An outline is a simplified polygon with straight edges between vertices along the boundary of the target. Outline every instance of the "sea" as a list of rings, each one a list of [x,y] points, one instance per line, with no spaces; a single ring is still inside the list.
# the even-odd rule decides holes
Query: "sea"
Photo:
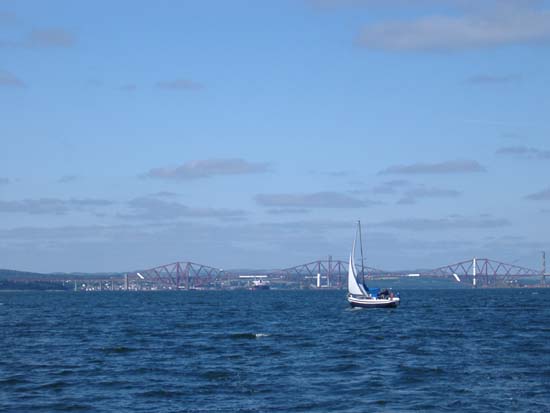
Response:
[[[281,291],[68,292],[0,292],[0,412],[351,412],[550,412],[550,289],[401,290],[402,305],[396,309],[350,309],[343,291],[327,290]]]

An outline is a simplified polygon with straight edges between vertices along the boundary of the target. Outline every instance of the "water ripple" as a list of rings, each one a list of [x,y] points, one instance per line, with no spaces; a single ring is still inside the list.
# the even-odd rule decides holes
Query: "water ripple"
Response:
[[[496,290],[402,291],[403,306],[394,310],[350,310],[341,291],[272,291],[260,293],[250,291],[218,292],[202,291],[163,293],[2,293],[0,320],[0,412],[52,412],[75,411],[106,412],[328,412],[409,412],[550,411],[550,289],[533,291]],[[537,293],[537,307],[532,302],[532,293]]]

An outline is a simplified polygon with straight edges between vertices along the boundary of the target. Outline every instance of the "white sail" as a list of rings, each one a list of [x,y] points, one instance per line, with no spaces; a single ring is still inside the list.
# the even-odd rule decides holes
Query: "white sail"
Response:
[[[348,274],[348,293],[355,295],[367,295],[364,289],[357,281],[355,266],[354,258],[355,250],[355,239],[350,256]]]

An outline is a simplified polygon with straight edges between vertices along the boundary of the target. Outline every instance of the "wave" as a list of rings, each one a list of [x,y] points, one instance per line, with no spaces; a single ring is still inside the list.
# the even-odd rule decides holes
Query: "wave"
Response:
[[[270,336],[268,335],[270,334],[260,333],[235,333],[229,335],[229,338],[234,339],[256,339],[266,337]]]

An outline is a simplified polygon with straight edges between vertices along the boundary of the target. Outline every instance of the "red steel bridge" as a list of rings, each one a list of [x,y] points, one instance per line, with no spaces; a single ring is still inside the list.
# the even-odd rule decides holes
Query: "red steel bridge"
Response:
[[[327,287],[340,288],[346,288],[349,262],[339,260],[334,260],[329,256],[327,260],[319,260],[280,270],[275,271],[268,274],[272,280],[280,280],[283,282],[290,282],[310,285],[313,281],[307,281],[313,279],[315,284]],[[388,276],[390,273],[386,271],[366,266],[365,265],[364,270],[365,275],[378,276]]]
[[[539,277],[544,281],[545,270],[537,270],[484,258],[475,258],[429,270],[422,271],[418,274],[411,274],[407,272],[392,272],[369,267],[363,268],[368,279],[415,276],[447,279],[475,286],[497,286],[528,278]],[[160,289],[180,289],[221,288],[229,286],[240,278],[242,274],[191,262],[176,262],[131,274],[131,279],[138,283],[148,284]],[[274,283],[337,288],[345,288],[347,280],[348,261],[328,259],[314,261],[285,269],[270,271],[259,271],[253,275],[265,277]]]
[[[542,270],[537,270],[484,258],[474,258],[470,260],[464,261],[430,270],[422,274],[429,277],[442,277],[453,278],[457,281],[468,283],[474,286],[494,286],[512,282],[525,278],[540,277],[545,282],[545,264]]]
[[[191,289],[207,287],[221,287],[223,282],[226,282],[237,274],[227,273],[222,269],[208,266],[191,262],[176,262],[171,264],[165,265],[134,273],[134,279],[150,283],[160,289]]]
[[[177,262],[127,274],[98,277],[88,277],[82,276],[73,279],[69,276],[61,276],[42,278],[14,278],[9,280],[15,282],[46,282],[59,283],[68,288],[74,285],[74,290],[108,290],[149,289],[166,290],[185,289],[212,289],[229,288],[242,286],[255,276],[264,277],[272,283],[303,288],[317,287],[330,288],[346,288],[348,268],[348,261],[334,260],[329,255],[328,259],[323,259],[279,270],[241,273],[191,262]],[[367,279],[374,279],[417,276],[421,277],[447,279],[478,287],[498,286],[520,282],[525,279],[539,278],[545,285],[545,264],[542,270],[537,270],[484,258],[475,258],[413,274],[403,272],[387,271],[370,267],[363,268]]]

